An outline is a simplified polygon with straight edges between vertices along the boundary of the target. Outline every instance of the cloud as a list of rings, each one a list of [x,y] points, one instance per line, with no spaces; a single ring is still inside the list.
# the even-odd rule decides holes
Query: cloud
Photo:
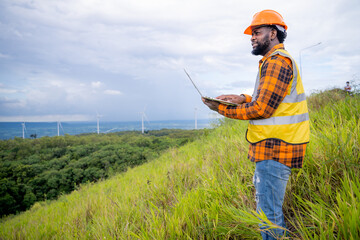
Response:
[[[6,59],[10,58],[10,55],[4,54],[3,55],[0,51],[0,58]]]
[[[105,90],[104,93],[108,95],[121,95],[122,93],[120,91],[116,90]]]
[[[22,108],[26,105],[25,101],[18,99],[14,99],[6,97],[1,97],[0,100],[0,104],[2,111],[5,111],[7,109]]]
[[[3,122],[44,122],[71,121],[94,121],[94,117],[93,116],[85,115],[81,115],[77,114],[73,115],[48,115],[43,114],[39,115],[27,115],[7,116],[0,116],[0,121]]]
[[[19,90],[11,89],[0,88],[0,93],[3,94],[11,94],[19,92],[17,91]]]
[[[91,86],[94,88],[99,88],[104,84],[102,82],[98,81],[94,82],[91,82]]]
[[[301,50],[318,42],[323,42],[319,46],[303,51],[302,60],[303,79],[306,90],[326,88],[331,84],[340,85],[354,74],[359,72],[360,47],[357,43],[360,34],[354,21],[360,10],[357,0],[312,1],[307,0],[296,2],[278,0],[270,1],[217,0],[211,1],[173,0],[102,1],[98,0],[30,1],[0,1],[0,93],[4,100],[0,116],[50,116],[60,114],[69,116],[84,115],[92,116],[97,109],[109,120],[129,120],[139,118],[136,109],[149,103],[149,117],[159,119],[180,119],[193,118],[193,106],[198,106],[203,117],[207,116],[208,111],[202,104],[182,69],[187,68],[203,92],[211,96],[224,93],[251,93],[257,72],[259,58],[251,55],[250,37],[243,34],[243,30],[250,24],[253,14],[263,9],[276,9],[283,15],[289,27],[285,46],[297,61]]]

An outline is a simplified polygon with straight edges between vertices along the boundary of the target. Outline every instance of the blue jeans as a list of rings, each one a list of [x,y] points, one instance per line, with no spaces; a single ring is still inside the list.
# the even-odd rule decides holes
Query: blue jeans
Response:
[[[264,160],[266,161],[257,162],[254,176],[253,180],[256,191],[257,212],[263,211],[269,220],[273,223],[286,229],[282,208],[286,187],[291,172],[291,168],[285,165],[273,160]],[[284,230],[277,228],[270,229],[264,224],[260,224],[262,238],[268,240],[275,239],[279,238],[284,235]]]

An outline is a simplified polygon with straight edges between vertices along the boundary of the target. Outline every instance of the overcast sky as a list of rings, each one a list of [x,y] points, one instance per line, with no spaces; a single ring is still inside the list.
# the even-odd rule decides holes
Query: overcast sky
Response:
[[[299,64],[300,52],[304,87],[307,93],[336,86],[343,87],[346,81],[358,80],[360,75],[360,30],[359,26],[360,0],[320,0],[282,1],[204,0],[50,0],[0,0],[0,121],[67,121],[86,120],[95,121],[97,112],[104,121],[118,121],[139,120],[144,109],[150,121],[157,120],[192,119],[196,107],[200,118],[207,118],[210,112],[202,103],[198,94],[182,69],[186,68],[204,95],[215,96],[225,93],[252,93],[260,57],[251,55],[250,36],[242,34],[256,12],[266,9],[273,9],[281,13],[288,26],[288,37],[285,41],[285,47]],[[318,46],[310,47],[320,42]]]

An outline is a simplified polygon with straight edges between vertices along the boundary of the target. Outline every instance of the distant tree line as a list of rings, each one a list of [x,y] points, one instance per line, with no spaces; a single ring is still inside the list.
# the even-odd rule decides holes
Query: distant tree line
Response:
[[[149,131],[144,135],[137,132],[122,132],[106,134],[86,134],[75,136],[44,137],[36,139],[24,139],[18,138],[0,141],[0,217],[29,209],[37,201],[56,199],[60,194],[69,193],[75,189],[81,184],[107,178],[117,173],[126,171],[128,167],[133,167],[144,163],[158,156],[166,149],[180,146],[194,139],[208,130],[166,130]]]

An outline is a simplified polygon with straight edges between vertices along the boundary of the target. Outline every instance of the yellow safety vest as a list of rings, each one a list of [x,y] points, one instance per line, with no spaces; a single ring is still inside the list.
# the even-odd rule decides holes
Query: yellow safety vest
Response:
[[[289,54],[288,52],[282,49],[276,49],[269,57],[278,54],[286,57],[291,60],[293,68],[293,78],[290,83],[288,93],[278,107],[271,117],[266,119],[252,120],[249,121],[248,129],[246,135],[247,142],[256,143],[266,139],[279,139],[287,143],[294,144],[300,144],[309,142],[310,131],[309,122],[309,117],[305,93],[302,82],[300,77],[298,68],[293,58]],[[260,75],[263,64],[260,67],[255,86],[254,92],[252,96],[252,101],[255,101],[256,96],[261,76]]]

